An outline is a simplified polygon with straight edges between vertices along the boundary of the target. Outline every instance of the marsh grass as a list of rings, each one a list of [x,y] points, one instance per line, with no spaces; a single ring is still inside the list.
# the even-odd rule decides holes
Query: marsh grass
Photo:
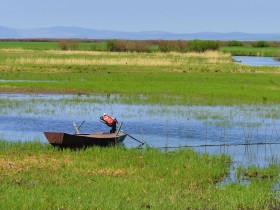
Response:
[[[38,71],[46,66],[50,68],[58,68],[60,67],[67,70],[66,65],[80,65],[89,66],[87,65],[103,66],[105,69],[107,65],[116,65],[117,70],[125,71],[126,66],[130,67],[129,71],[133,71],[138,65],[157,66],[159,67],[166,66],[172,67],[173,66],[179,70],[188,72],[198,70],[202,67],[206,67],[209,68],[208,64],[232,64],[232,60],[229,54],[225,54],[215,51],[208,51],[204,53],[177,53],[173,52],[169,53],[132,53],[100,52],[78,51],[55,51],[51,50],[47,51],[42,51],[15,49],[0,49],[2,65],[6,67],[10,65],[10,68],[6,69],[3,68],[2,71],[10,71],[14,69],[17,71],[21,69],[20,71],[30,71],[33,67]],[[148,71],[166,71],[165,69],[149,68]],[[69,72],[73,71],[75,68],[71,69],[68,69]],[[25,64],[30,64],[33,66],[27,65]],[[142,69],[142,71],[146,69]],[[125,69],[118,69],[123,68]]]
[[[28,58],[22,58],[15,61],[16,64],[26,64],[53,65],[80,65],[84,66],[91,65],[119,65],[140,66],[168,66],[172,65],[172,64],[177,66],[178,64],[174,63],[171,61],[164,61],[160,59],[154,59],[150,60],[146,59],[139,59],[135,60],[127,59],[117,59],[119,58],[113,59],[107,59],[105,58],[92,60],[86,59],[73,59],[75,58],[69,59],[58,59],[52,58],[48,59],[42,58],[34,58],[36,59]]]
[[[279,54],[280,47],[261,47],[243,46],[235,46],[233,47],[221,47],[220,50],[221,52],[230,53],[233,55],[238,56],[255,56],[272,57],[277,57]]]
[[[90,209],[94,208],[107,209],[138,209],[142,208],[165,209],[203,209],[207,208],[214,209],[234,209],[238,208],[247,209],[267,209],[271,207],[279,207],[278,202],[270,188],[275,180],[270,180],[264,183],[258,182],[244,186],[237,183],[220,186],[215,185],[229,173],[229,157],[222,155],[216,155],[212,156],[205,153],[199,154],[189,149],[179,149],[171,152],[161,152],[157,149],[149,148],[142,150],[119,148],[104,148],[94,147],[83,150],[74,151],[68,150],[57,150],[48,145],[37,142],[15,143],[0,141],[0,193],[1,197],[0,204],[2,208],[11,209],[35,209],[50,208],[63,209]]]
[[[6,62],[7,64],[11,63],[24,65],[25,64],[50,65],[80,65],[84,66],[93,65],[112,66],[110,65],[123,66],[167,66],[178,66],[183,65],[190,62],[197,63],[230,63],[232,62],[231,58],[229,54],[224,54],[214,51],[210,51],[203,53],[178,53],[174,52],[168,53],[127,53],[122,52],[118,53],[114,52],[99,52],[77,51],[48,51],[44,54],[39,55],[27,56],[20,56],[20,58],[12,59],[7,59]],[[3,52],[25,53],[21,50],[13,50],[2,49]],[[30,50],[25,52],[33,54]]]
[[[117,94],[122,95],[123,103],[150,103],[173,104],[227,104],[250,103],[263,103],[267,104],[279,102],[279,78],[280,69],[276,67],[254,67],[238,65],[233,62],[230,55],[215,51],[200,53],[179,53],[175,52],[165,53],[142,53],[71,51],[37,50],[0,49],[0,79],[12,81],[0,83],[1,91],[20,92],[52,92],[77,93]]]

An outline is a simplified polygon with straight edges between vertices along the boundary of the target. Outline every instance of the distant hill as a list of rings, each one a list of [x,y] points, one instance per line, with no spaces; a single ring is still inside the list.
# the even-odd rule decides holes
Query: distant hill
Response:
[[[239,32],[223,33],[212,32],[190,33],[175,33],[159,31],[153,31],[131,32],[116,31],[106,30],[100,30],[84,28],[76,27],[58,27],[42,28],[24,29],[20,29],[5,27],[0,27],[0,39],[8,39],[49,38],[77,38],[100,39],[120,39],[143,40],[155,40],[159,39],[168,40],[191,40],[195,39],[208,40],[235,40],[246,41],[269,40],[280,41],[280,34],[271,34],[267,33],[257,34],[252,34]]]

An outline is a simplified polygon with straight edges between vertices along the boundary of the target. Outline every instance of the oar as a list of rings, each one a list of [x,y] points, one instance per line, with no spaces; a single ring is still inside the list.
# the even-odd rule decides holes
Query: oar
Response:
[[[81,128],[85,121],[84,120],[78,128],[79,130]]]
[[[129,134],[122,131],[122,133],[126,134],[128,136],[138,142],[141,143],[141,146],[145,144],[145,142],[143,142],[130,135]]]

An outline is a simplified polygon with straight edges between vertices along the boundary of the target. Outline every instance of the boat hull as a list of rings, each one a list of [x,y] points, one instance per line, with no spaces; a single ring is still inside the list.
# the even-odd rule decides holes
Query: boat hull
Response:
[[[44,134],[51,145],[56,146],[54,147],[69,148],[82,148],[92,146],[112,146],[120,143],[124,140],[127,135],[128,134],[118,133],[120,134],[112,133],[103,133],[81,134],[71,134],[60,132],[44,132]]]

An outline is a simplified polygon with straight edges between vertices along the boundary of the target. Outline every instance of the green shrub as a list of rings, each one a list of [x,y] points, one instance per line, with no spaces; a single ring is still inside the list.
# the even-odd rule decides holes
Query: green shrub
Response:
[[[228,42],[228,46],[244,46],[244,43],[240,41],[234,40],[232,40]]]
[[[117,40],[109,40],[106,42],[107,50],[110,51],[116,51],[116,44]]]
[[[270,46],[268,42],[266,41],[256,41],[258,42],[254,42],[252,43],[252,47],[260,48],[263,47],[269,47]]]
[[[189,41],[188,44],[189,44],[188,49],[190,51],[200,52],[204,52],[208,50],[217,50],[219,47],[219,43],[218,41],[206,40],[192,40],[194,41]]]
[[[127,45],[131,47],[128,47],[128,51],[141,52],[148,52],[149,50],[149,46],[148,42],[144,41],[130,41],[126,44],[129,44]]]
[[[157,45],[159,50],[159,51],[164,52],[185,52],[189,51],[202,52],[209,50],[217,50],[219,47],[219,42],[217,41],[205,40],[195,40],[191,41],[177,40],[164,40],[142,41],[120,40],[110,40],[106,42],[107,48],[108,51],[121,52],[150,52],[153,45]]]
[[[79,44],[76,42],[68,40],[61,40],[59,43],[59,48],[62,50],[78,50],[79,48]]]
[[[175,51],[174,48],[174,46],[172,46],[172,41],[162,40],[158,43],[160,51],[162,52],[166,52]]]
[[[269,41],[269,45],[272,47],[280,47],[280,42],[278,41],[271,41],[270,43]]]
[[[180,40],[174,41],[162,40],[156,43],[160,46],[159,47],[160,51],[163,52],[172,52],[170,51],[179,52],[185,52],[187,49],[188,45],[187,41]]]
[[[187,49],[188,45],[187,41],[178,40],[176,43],[177,43],[178,48],[180,52],[185,52]]]
[[[144,41],[138,41],[120,40],[110,40],[106,42],[107,48],[108,51],[121,52],[148,52],[149,50],[149,46],[148,42]]]

